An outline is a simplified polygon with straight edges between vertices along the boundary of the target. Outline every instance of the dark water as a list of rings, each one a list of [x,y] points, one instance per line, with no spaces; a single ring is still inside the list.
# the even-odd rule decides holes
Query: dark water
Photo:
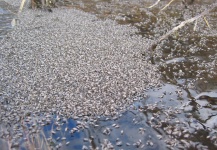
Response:
[[[60,115],[45,116],[46,121],[43,120],[44,116],[35,120],[33,116],[26,117],[25,123],[29,134],[23,135],[24,139],[18,140],[12,144],[16,149],[26,149],[25,141],[29,141],[39,148],[46,149],[46,140],[49,147],[60,149],[83,149],[87,148],[100,149],[105,145],[112,144],[114,149],[148,149],[152,150],[175,149],[217,149],[217,55],[216,51],[217,43],[216,33],[213,34],[203,21],[200,25],[200,30],[193,31],[193,25],[188,25],[178,32],[170,36],[159,44],[154,53],[154,62],[159,68],[159,72],[162,76],[162,86],[155,88],[151,87],[147,88],[141,96],[137,97],[137,101],[125,112],[121,113],[118,117],[97,117],[91,120],[87,117],[84,117],[80,120],[76,118],[67,119]],[[123,1],[119,2],[108,0],[78,0],[68,1],[66,7],[72,8],[76,8],[96,15],[103,19],[108,18],[116,20],[119,24],[130,24],[138,28],[138,34],[145,38],[156,39],[168,30],[177,25],[187,17],[195,15],[200,9],[200,3],[195,4],[196,10],[189,5],[187,9],[182,5],[178,5],[178,7],[159,13],[160,9],[165,3],[151,9],[146,9],[154,2],[148,1]],[[10,24],[11,16],[4,8],[0,8],[1,23],[0,36],[4,36],[11,28]],[[209,17],[210,24],[216,32],[216,11]],[[207,1],[208,4],[214,2],[212,1]],[[6,145],[2,139],[2,145]],[[21,142],[21,146],[15,145]],[[43,132],[38,132],[42,129]]]

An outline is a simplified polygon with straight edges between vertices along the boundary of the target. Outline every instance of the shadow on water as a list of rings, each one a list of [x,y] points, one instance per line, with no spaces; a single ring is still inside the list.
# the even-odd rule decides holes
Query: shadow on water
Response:
[[[161,72],[163,85],[157,88],[149,88],[145,89],[144,93],[128,110],[116,118],[104,117],[100,117],[90,120],[87,115],[81,122],[78,118],[70,119],[66,119],[55,115],[48,117],[48,120],[37,120],[38,127],[34,126],[34,122],[26,121],[30,135],[40,134],[48,143],[52,147],[63,149],[80,149],[101,148],[106,145],[116,149],[133,149],[137,148],[154,150],[163,149],[217,149],[217,76],[216,63],[217,57],[216,53],[217,41],[216,36],[205,34],[201,35],[201,31],[193,32],[192,26],[187,26],[158,45],[154,58],[155,63],[159,66],[159,71]],[[87,12],[96,14],[100,18],[104,19],[108,18],[116,20],[120,24],[130,24],[138,28],[138,34],[143,36],[144,38],[155,39],[164,33],[173,26],[181,21],[185,20],[184,13],[195,14],[194,9],[189,9],[183,10],[183,5],[176,8],[187,12],[172,10],[159,13],[159,8],[147,9],[151,2],[137,2],[127,1],[119,2],[108,0],[100,0],[96,1],[88,0],[76,0],[72,1],[68,0],[66,4],[68,8],[73,7]],[[0,34],[2,37],[10,26],[7,21],[1,23],[2,28]],[[0,17],[11,18],[10,14],[2,8],[0,8]],[[43,130],[43,133],[33,132],[35,128],[37,132],[38,128]],[[29,140],[20,140],[20,144],[25,143]],[[1,139],[0,142],[8,142]],[[205,24],[202,29],[206,30]],[[210,20],[214,19],[211,16]],[[210,24],[215,23],[211,21]],[[24,149],[21,145],[21,149]]]

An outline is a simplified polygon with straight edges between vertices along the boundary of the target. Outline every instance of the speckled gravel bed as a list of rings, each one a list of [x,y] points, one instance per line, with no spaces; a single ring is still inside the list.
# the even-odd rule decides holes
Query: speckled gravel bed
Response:
[[[29,111],[34,112],[53,112],[69,116],[98,115],[115,115],[119,110],[123,110],[133,102],[133,96],[140,93],[145,87],[158,85],[159,77],[156,67],[147,62],[142,60],[141,53],[145,51],[148,41],[134,34],[137,30],[130,26],[121,26],[110,20],[99,20],[94,16],[77,10],[57,8],[59,9],[53,9],[53,13],[25,9],[19,16],[19,25],[14,28],[14,30],[3,39],[0,44],[0,70],[1,82],[0,87],[1,93],[0,97],[1,105],[1,120],[6,121],[5,114],[15,112],[19,114],[24,114]]]

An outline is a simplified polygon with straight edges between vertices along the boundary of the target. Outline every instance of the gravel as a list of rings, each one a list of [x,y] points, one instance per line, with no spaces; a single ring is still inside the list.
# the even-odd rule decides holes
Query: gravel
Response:
[[[116,115],[118,111],[123,110],[133,102],[133,96],[140,94],[147,87],[159,85],[159,76],[157,67],[142,59],[141,53],[145,51],[149,41],[140,36],[134,35],[137,29],[131,26],[118,25],[117,23],[111,20],[100,20],[95,16],[78,10],[70,9],[57,8],[51,13],[45,11],[25,9],[19,16],[19,23],[0,43],[0,74],[1,78],[0,91],[0,104],[2,111],[1,116],[1,120],[6,120],[4,114],[10,112],[14,112],[21,114],[27,111],[36,112],[53,112],[70,116],[80,116],[89,115],[93,116],[100,115]],[[14,1],[7,0],[9,3]]]

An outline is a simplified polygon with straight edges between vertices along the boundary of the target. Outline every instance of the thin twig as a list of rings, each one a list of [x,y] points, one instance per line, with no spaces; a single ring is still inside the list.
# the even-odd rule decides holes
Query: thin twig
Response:
[[[208,27],[211,29],[211,28],[208,21],[205,16],[203,18],[205,21]]]
[[[196,31],[197,24],[198,20],[196,20],[195,23],[193,30],[194,31]]]
[[[157,5],[160,1],[161,0],[157,0],[154,4],[148,7],[149,8],[151,8]]]
[[[167,8],[174,0],[171,0],[168,4],[161,9],[161,11]]]
[[[22,0],[18,13],[19,14],[22,10],[26,1],[27,0]]]

